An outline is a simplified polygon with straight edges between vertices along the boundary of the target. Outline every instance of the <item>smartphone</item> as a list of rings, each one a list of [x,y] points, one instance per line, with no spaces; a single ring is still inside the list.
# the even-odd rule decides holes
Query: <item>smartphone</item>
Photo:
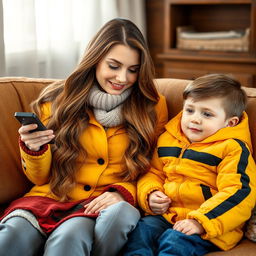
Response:
[[[38,127],[33,130],[29,131],[31,132],[40,131],[48,130],[47,129],[43,123],[40,120],[35,113],[27,112],[15,112],[14,117],[23,125],[33,124],[37,124]],[[50,144],[54,143],[54,139],[49,142]]]

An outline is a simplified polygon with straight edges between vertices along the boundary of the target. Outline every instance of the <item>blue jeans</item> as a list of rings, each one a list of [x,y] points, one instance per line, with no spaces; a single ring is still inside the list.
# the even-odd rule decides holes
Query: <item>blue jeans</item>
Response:
[[[202,239],[199,235],[187,235],[180,232],[172,229],[172,225],[166,220],[161,216],[146,216],[139,221],[136,228],[130,235],[127,243],[124,249],[124,256],[132,256],[136,255],[147,256],[152,256],[156,255],[161,256],[172,256],[196,256],[203,255],[209,252],[218,250],[217,247],[210,242]]]

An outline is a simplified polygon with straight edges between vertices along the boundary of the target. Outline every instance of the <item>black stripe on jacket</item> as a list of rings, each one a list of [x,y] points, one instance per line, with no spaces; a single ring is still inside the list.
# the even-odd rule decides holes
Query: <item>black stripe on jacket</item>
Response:
[[[211,154],[203,152],[199,152],[189,149],[185,151],[182,157],[183,158],[189,159],[194,161],[199,162],[212,166],[218,166],[222,159]]]
[[[198,152],[190,149],[187,150],[186,149],[182,157],[183,158],[189,159],[194,161],[199,162],[212,166],[218,166],[218,165],[222,160],[222,159],[211,154],[202,152]],[[159,147],[158,150],[158,156],[161,157],[169,157],[167,156],[174,157],[179,157],[180,154],[182,149],[179,147]]]
[[[250,186],[249,185],[250,180],[249,176],[245,173],[248,163],[248,158],[250,154],[248,150],[243,142],[237,139],[235,139],[242,149],[242,151],[239,162],[237,168],[237,172],[242,175],[241,176],[240,180],[242,184],[242,188],[240,189],[234,194],[221,203],[213,209],[207,213],[205,215],[210,219],[216,218],[231,209],[237,205],[247,197],[251,190]]]
[[[202,190],[203,195],[205,200],[207,200],[212,197],[212,193],[211,192],[210,187],[203,184],[200,184],[200,186]]]
[[[180,154],[182,149],[178,147],[159,147],[158,150],[158,156],[161,157],[165,157],[170,156],[175,157],[179,157]]]

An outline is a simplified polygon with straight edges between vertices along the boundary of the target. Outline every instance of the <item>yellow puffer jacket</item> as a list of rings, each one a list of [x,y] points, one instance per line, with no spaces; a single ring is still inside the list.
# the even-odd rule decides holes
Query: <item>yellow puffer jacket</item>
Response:
[[[165,193],[172,201],[168,210],[163,216],[172,224],[179,220],[190,218],[195,219],[204,226],[205,232],[202,236],[203,239],[209,240],[223,250],[227,250],[235,246],[238,241],[242,238],[243,234],[242,228],[246,220],[250,217],[252,208],[254,207],[256,198],[256,166],[251,154],[251,146],[247,115],[244,112],[242,120],[236,127],[228,127],[221,129],[213,135],[200,142],[194,143],[190,143],[181,132],[180,126],[181,112],[166,125],[166,130],[159,138],[156,150],[153,157],[151,170],[138,181],[138,198],[139,204],[147,214],[153,214],[149,207],[147,199],[149,194],[155,190],[159,190]]]
[[[87,159],[79,158],[83,163],[76,175],[76,185],[72,191],[68,194],[69,198],[73,201],[90,198],[99,195],[106,190],[117,189],[129,203],[135,205],[136,199],[136,186],[135,182],[123,182],[116,174],[122,171],[125,167],[123,156],[129,142],[126,130],[121,126],[110,128],[105,131],[101,124],[97,122],[92,113],[89,113],[90,120],[88,126],[82,134],[80,140],[87,154]],[[29,151],[22,142],[20,148],[24,172],[29,179],[35,186],[24,196],[45,196],[59,200],[54,195],[50,193],[50,187],[48,183],[52,157],[49,145],[47,145],[39,152]],[[158,118],[158,122],[156,128],[158,132],[163,132],[164,126],[168,121],[167,106],[164,96],[160,96],[160,99],[156,106],[156,110]],[[42,107],[42,118],[43,120],[49,116],[51,112],[49,102]]]

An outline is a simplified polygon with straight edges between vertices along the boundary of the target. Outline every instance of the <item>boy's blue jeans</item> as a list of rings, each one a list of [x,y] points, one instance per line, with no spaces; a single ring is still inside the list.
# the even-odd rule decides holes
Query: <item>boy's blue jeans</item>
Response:
[[[152,256],[156,255],[161,256],[186,256],[203,255],[209,252],[218,250],[217,247],[210,242],[202,239],[199,235],[187,235],[180,232],[172,229],[172,224],[171,224],[161,216],[146,216],[139,221],[136,228],[129,236],[129,238],[124,250],[124,256],[132,256],[136,255],[145,256]]]

